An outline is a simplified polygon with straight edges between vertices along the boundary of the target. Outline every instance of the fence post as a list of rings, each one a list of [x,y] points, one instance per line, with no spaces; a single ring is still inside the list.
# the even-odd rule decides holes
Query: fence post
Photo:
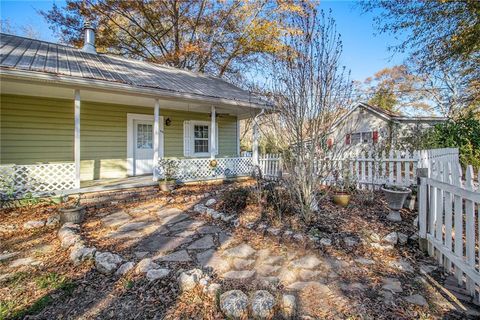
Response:
[[[428,193],[426,179],[428,176],[428,168],[417,168],[417,178],[419,202],[419,214],[418,218],[419,228],[419,246],[421,250],[426,252],[428,248],[427,233],[427,208],[428,198],[427,191]]]

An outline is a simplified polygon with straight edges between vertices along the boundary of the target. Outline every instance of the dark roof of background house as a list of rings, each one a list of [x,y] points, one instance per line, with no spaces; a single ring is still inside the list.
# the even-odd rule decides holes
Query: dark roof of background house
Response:
[[[192,94],[207,97],[225,99],[260,105],[267,105],[265,101],[247,91],[229,83],[222,79],[204,74],[147,62],[108,54],[90,54],[73,47],[11,35],[0,33],[0,67],[9,69],[30,71],[81,78],[100,80],[125,84],[133,86],[159,89],[179,93]]]

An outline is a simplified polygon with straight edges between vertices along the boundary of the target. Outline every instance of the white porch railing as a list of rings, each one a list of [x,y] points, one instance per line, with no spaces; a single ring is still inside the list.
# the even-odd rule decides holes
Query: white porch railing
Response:
[[[45,163],[47,164],[23,165],[0,165],[0,194],[1,198],[10,197],[20,198],[29,193],[33,196],[46,196],[58,192],[75,188],[75,163]]]
[[[227,158],[217,158],[215,159],[217,166],[211,166],[211,159],[207,158],[177,159],[173,159],[176,163],[175,178],[183,182],[207,180],[227,178],[251,175],[253,169],[251,157],[231,157]],[[162,168],[158,167],[156,169],[159,177],[163,176]]]

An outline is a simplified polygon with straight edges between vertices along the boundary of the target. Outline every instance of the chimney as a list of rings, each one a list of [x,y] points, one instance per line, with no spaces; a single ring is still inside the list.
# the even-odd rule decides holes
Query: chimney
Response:
[[[89,53],[96,54],[95,39],[95,30],[91,24],[90,21],[87,20],[84,25],[84,45],[82,49],[82,51]]]

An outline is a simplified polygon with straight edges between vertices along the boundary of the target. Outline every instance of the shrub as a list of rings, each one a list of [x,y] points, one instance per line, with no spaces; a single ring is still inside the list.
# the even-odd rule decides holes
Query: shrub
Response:
[[[222,210],[229,213],[236,213],[242,211],[246,207],[251,193],[250,189],[243,187],[238,187],[224,192],[221,201],[222,206]]]

